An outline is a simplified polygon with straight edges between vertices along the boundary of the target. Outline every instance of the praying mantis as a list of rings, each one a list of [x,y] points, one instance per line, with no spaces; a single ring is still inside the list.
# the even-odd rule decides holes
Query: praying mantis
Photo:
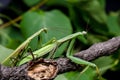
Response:
[[[78,32],[67,36],[61,39],[57,40],[53,39],[53,40],[49,42],[50,43],[46,45],[40,49],[37,50],[33,52],[34,58],[38,58],[54,50],[63,43],[69,40],[72,40],[68,48],[66,56],[68,57],[66,58],[68,58],[73,62],[77,64],[81,64],[93,67],[95,67],[97,72],[98,72],[99,75],[99,71],[96,65],[95,64],[81,59],[73,56],[71,54],[71,50],[73,45],[75,41],[75,38],[78,36],[83,36],[87,33],[84,31],[82,32]],[[48,29],[44,28],[40,30],[28,38],[26,38],[28,39],[24,41],[13,53],[9,55],[10,56],[6,58],[2,63],[2,64],[7,65],[8,65],[8,62],[9,64],[11,60],[10,60],[12,56],[16,57],[25,49],[26,49],[31,40],[35,37],[39,35],[40,35],[40,33],[44,31],[46,32],[47,30]],[[21,60],[19,61],[18,66],[19,66],[25,63],[30,61],[31,59],[32,61],[32,55],[29,55],[27,56]]]

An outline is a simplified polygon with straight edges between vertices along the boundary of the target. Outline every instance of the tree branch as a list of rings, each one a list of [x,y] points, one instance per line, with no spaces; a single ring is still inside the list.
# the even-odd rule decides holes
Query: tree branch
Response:
[[[38,78],[44,80],[53,79],[57,74],[65,72],[75,70],[79,70],[77,69],[82,67],[81,66],[76,64],[72,62],[67,58],[58,58],[57,60],[45,59],[38,59],[34,61],[31,61],[21,66],[17,67],[8,67],[1,65],[0,66],[0,79],[2,80],[6,80],[10,79],[15,80],[36,80]],[[115,37],[107,41],[103,42],[97,43],[93,45],[89,48],[80,52],[79,52],[73,55],[76,57],[89,61],[91,61],[99,57],[103,56],[107,56],[111,54],[115,51],[120,47],[120,37]]]
[[[107,41],[103,42],[97,43],[93,45],[89,48],[86,50],[81,51],[75,54],[74,55],[74,56],[85,60],[90,61],[102,56],[106,56],[112,54],[112,52],[116,51],[119,47],[120,49],[120,37],[115,37]]]

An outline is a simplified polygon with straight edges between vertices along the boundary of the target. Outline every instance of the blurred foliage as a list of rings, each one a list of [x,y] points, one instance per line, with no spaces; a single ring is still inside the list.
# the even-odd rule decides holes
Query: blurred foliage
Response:
[[[40,48],[43,44],[53,38],[59,39],[75,32],[86,30],[88,33],[86,36],[86,40],[82,39],[83,38],[78,38],[76,51],[88,48],[88,46],[89,46],[95,43],[104,41],[109,39],[115,36],[119,36],[120,34],[120,13],[119,11],[106,13],[106,1],[104,0],[23,0],[15,1],[17,0],[12,0],[7,7],[6,4],[4,8],[0,8],[1,13],[0,14],[0,45],[0,59],[1,61],[11,54],[11,52],[15,49],[26,39],[31,35],[40,29],[44,27],[48,28],[48,32],[47,34],[43,34],[36,38],[31,42],[29,46],[31,47],[33,51]],[[118,49],[117,53],[112,56],[102,57],[94,61],[98,66],[102,74],[105,74],[106,70],[110,69],[113,70],[118,70],[120,69],[119,64],[120,66],[120,63],[117,64],[116,61],[118,61],[120,57],[119,52],[120,52]],[[80,76],[80,71],[70,72],[58,75],[55,80],[74,80],[72,79],[81,80],[96,80],[95,77],[95,69],[93,69],[89,68],[88,70],[81,75]],[[59,57],[64,56],[64,53],[69,43],[65,43],[58,49],[54,57]],[[23,19],[17,22],[14,22],[14,24],[6,26],[3,24],[7,24],[9,21],[12,22],[14,18],[18,17],[16,16],[21,16],[22,18]],[[41,4],[40,7],[36,9],[35,5]],[[32,10],[26,11],[31,8],[35,8]],[[4,5],[1,1],[0,5]],[[46,1],[44,4],[41,2]],[[11,24],[12,23],[8,23],[9,24]]]

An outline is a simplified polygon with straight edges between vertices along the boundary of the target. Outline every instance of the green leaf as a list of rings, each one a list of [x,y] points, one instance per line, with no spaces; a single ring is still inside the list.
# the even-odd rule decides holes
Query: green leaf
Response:
[[[32,6],[36,4],[42,0],[23,0],[23,2],[29,6]]]
[[[23,41],[23,38],[20,32],[20,30],[18,28],[15,28],[15,27],[10,27],[3,29],[0,30],[0,43],[1,45],[5,46],[11,49],[15,49],[17,46],[20,45],[21,42]],[[14,43],[15,43],[15,44]],[[14,44],[14,45],[13,44]]]
[[[23,33],[25,37],[26,38],[33,34],[35,32],[44,27],[46,27],[48,29],[48,33],[47,34],[43,34],[42,36],[42,40],[44,43],[50,40],[54,37],[57,39],[63,38],[64,37],[72,33],[72,27],[70,23],[70,20],[61,12],[57,10],[51,10],[53,11],[45,12],[41,11],[35,12],[28,12],[25,14],[24,14],[21,24],[21,30]],[[58,51],[57,50],[57,54],[56,57],[57,57],[62,54],[65,49],[67,45],[68,44],[63,44],[65,45],[62,45]],[[37,38],[33,40],[31,44],[31,47],[34,49],[36,49],[38,45],[38,40]]]
[[[120,35],[120,26],[118,20],[118,18],[119,14],[117,13],[111,13],[108,17],[107,23],[108,27],[110,33],[117,35]]]
[[[80,72],[76,71],[73,72],[73,71],[61,74],[56,77],[55,80],[95,80],[94,77],[95,77],[95,73],[94,73],[93,69],[89,68],[88,70],[81,74]]]
[[[12,54],[13,50],[6,48],[1,45],[0,46],[0,63],[2,63],[3,59],[4,61],[6,57],[7,58],[10,54],[11,52]]]
[[[106,23],[107,19],[107,17],[104,9],[100,2],[97,0],[84,0],[86,1],[81,1],[81,2],[78,6],[78,7],[80,10],[81,12],[82,10],[83,15],[86,14],[96,20],[97,22],[105,24],[103,23]]]
[[[106,72],[106,70],[110,69],[110,68],[114,67],[115,63],[114,59],[110,56],[103,56],[105,57],[101,57],[95,60],[94,63],[99,67],[100,71],[102,74]]]
[[[104,0],[98,0],[102,8],[105,9],[106,5],[106,1]]]
[[[11,39],[9,35],[10,31],[10,29],[6,28],[8,29],[1,29],[0,32],[0,44],[6,46],[7,46],[7,43],[8,45],[11,41]]]

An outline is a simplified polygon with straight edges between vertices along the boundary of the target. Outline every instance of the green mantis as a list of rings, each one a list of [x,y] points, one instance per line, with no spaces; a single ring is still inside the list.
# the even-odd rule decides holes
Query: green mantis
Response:
[[[40,49],[33,52],[35,58],[41,57],[42,56],[48,53],[53,50],[54,50],[64,42],[65,42],[74,38],[78,36],[79,35],[84,36],[82,35],[87,33],[83,31],[84,32],[78,32],[74,34],[68,35],[68,36],[58,40],[53,40],[51,43],[44,47]],[[31,60],[32,58],[32,56],[30,55],[28,56],[22,60],[20,61],[19,65],[20,65]]]
[[[89,66],[95,67],[97,72],[99,73],[99,71],[96,65],[93,63],[80,59],[72,56],[70,52],[71,52],[72,47],[75,40],[74,39],[78,36],[82,36],[87,33],[84,31],[82,32],[78,32],[67,36],[61,39],[57,40],[53,39],[50,43],[40,49],[37,50],[33,52],[34,57],[37,58],[38,58],[54,50],[62,44],[62,43],[67,41],[73,39],[70,44],[69,48],[68,48],[66,56],[68,57],[66,58],[68,58],[72,61],[77,64],[81,64]],[[48,30],[45,28],[43,29],[42,29],[37,32],[31,36],[18,47],[6,60],[4,60],[2,64],[6,65],[10,62],[10,58],[13,56],[16,57],[20,54],[22,50],[26,48],[32,39],[37,36],[42,32]],[[32,55],[28,55],[28,56],[19,61],[18,66],[23,64],[31,60],[32,60]]]
[[[33,52],[34,57],[37,58],[42,56],[54,50],[63,43],[76,37],[80,35],[83,36],[81,35],[86,34],[86,32],[82,31],[84,32],[79,32],[69,35],[68,36],[58,40],[53,39],[53,40],[49,42],[50,43],[40,49],[37,50]],[[44,28],[35,33],[22,43],[16,50],[5,59],[2,63],[3,64],[9,66],[11,65],[11,59],[12,57],[16,57],[16,59],[18,55],[21,54],[24,49],[26,49],[31,40],[35,37],[39,35],[40,35],[40,33],[47,30],[48,29]],[[21,65],[31,60],[32,60],[32,56],[30,55],[28,55],[28,56],[19,61],[18,65]]]

